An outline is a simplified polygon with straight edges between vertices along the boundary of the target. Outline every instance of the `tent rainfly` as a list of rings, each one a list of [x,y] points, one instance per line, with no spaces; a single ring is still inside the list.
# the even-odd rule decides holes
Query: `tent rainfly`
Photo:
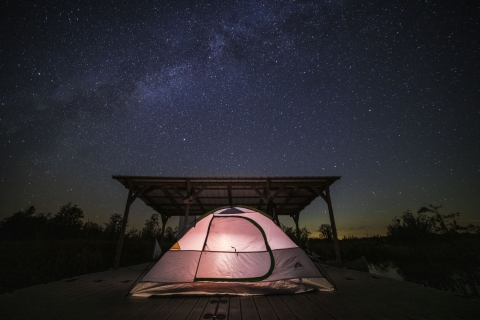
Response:
[[[253,209],[242,207],[227,207],[212,212],[200,217],[195,226],[188,231],[150,270],[133,288],[130,293],[135,296],[168,295],[174,294],[191,295],[216,295],[220,294],[251,295],[307,292],[317,289],[328,291],[335,289],[324,272],[276,225],[268,215]]]

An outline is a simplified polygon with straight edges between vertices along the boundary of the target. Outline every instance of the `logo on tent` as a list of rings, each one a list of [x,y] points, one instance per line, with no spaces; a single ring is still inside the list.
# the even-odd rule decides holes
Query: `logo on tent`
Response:
[[[294,269],[297,269],[305,267],[299,262],[296,262],[295,266],[294,264]]]

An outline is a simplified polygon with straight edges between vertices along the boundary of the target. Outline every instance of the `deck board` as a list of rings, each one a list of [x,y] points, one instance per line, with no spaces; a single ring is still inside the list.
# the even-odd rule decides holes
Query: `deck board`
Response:
[[[0,319],[113,319],[117,320],[136,319],[182,319],[201,320],[208,310],[217,306],[207,302],[211,299],[226,299],[227,303],[219,304],[216,310],[230,320],[301,319],[392,320],[419,319],[463,319],[467,320],[480,319],[480,301],[476,299],[466,299],[447,292],[382,277],[374,277],[370,274],[330,267],[326,270],[335,282],[339,290],[328,292],[318,292],[295,295],[288,295],[212,297],[166,297],[146,298],[123,295],[146,265],[141,265],[76,277],[76,281],[70,282],[63,280],[6,293],[0,295]]]
[[[229,320],[240,320],[242,319],[241,314],[240,297],[236,296],[232,296],[231,298],[230,296],[229,309]]]
[[[254,299],[255,304],[259,315],[260,319],[265,320],[269,320],[278,319],[278,318],[276,314],[271,305],[265,296],[255,296]]]
[[[230,297],[228,296],[224,296],[219,299],[221,303],[219,303],[217,310],[217,318],[223,315],[227,320],[228,316],[229,310]]]
[[[288,307],[280,298],[280,296],[276,295],[272,295],[270,296],[266,296],[267,299],[270,303],[275,312],[276,312],[278,319],[283,320],[294,319],[296,318],[292,311],[288,308]]]
[[[322,308],[310,300],[304,295],[294,295],[293,298],[307,310],[310,314],[316,318],[332,320],[336,319],[329,314]]]
[[[192,298],[184,299],[184,300],[180,305],[168,318],[170,320],[180,319],[182,320],[187,318],[195,306],[198,300],[198,297],[194,297]]]
[[[283,295],[279,297],[292,312],[295,316],[296,318],[304,320],[312,319],[316,319],[313,315],[309,313],[307,309],[296,301],[292,295]]]
[[[241,309],[242,319],[247,320],[245,319],[252,320],[260,320],[260,317],[256,308],[256,306],[254,300],[252,296],[248,296],[244,297],[240,297],[240,303]]]
[[[168,319],[177,309],[184,301],[187,298],[181,297],[173,297],[164,305],[155,312],[149,317],[146,319]]]
[[[187,317],[185,317],[185,319],[190,320],[196,320],[201,319],[201,315],[203,314],[204,309],[205,309],[209,299],[208,297],[199,297],[195,305],[192,309]]]

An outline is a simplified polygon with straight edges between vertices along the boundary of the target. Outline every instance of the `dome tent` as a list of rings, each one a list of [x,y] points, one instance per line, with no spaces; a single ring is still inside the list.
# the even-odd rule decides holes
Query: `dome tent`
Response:
[[[313,261],[265,214],[255,210],[241,207],[219,209],[201,217],[194,227],[189,230],[152,268],[133,288],[130,293],[135,296],[167,295],[174,294],[215,294],[250,295],[306,292],[317,289],[329,291],[335,288]]]

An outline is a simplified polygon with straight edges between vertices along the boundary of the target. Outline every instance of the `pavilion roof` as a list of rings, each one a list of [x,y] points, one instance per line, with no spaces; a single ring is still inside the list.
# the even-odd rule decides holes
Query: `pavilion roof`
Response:
[[[268,200],[272,200],[276,206],[277,215],[297,215],[316,198],[320,196],[325,199],[327,190],[335,181],[339,180],[340,176],[281,177],[174,177],[152,176],[133,176],[115,175],[111,177],[118,181],[149,206],[161,214],[167,216],[184,216],[187,202],[189,205],[189,216],[198,216],[222,206],[247,206],[266,211]]]

